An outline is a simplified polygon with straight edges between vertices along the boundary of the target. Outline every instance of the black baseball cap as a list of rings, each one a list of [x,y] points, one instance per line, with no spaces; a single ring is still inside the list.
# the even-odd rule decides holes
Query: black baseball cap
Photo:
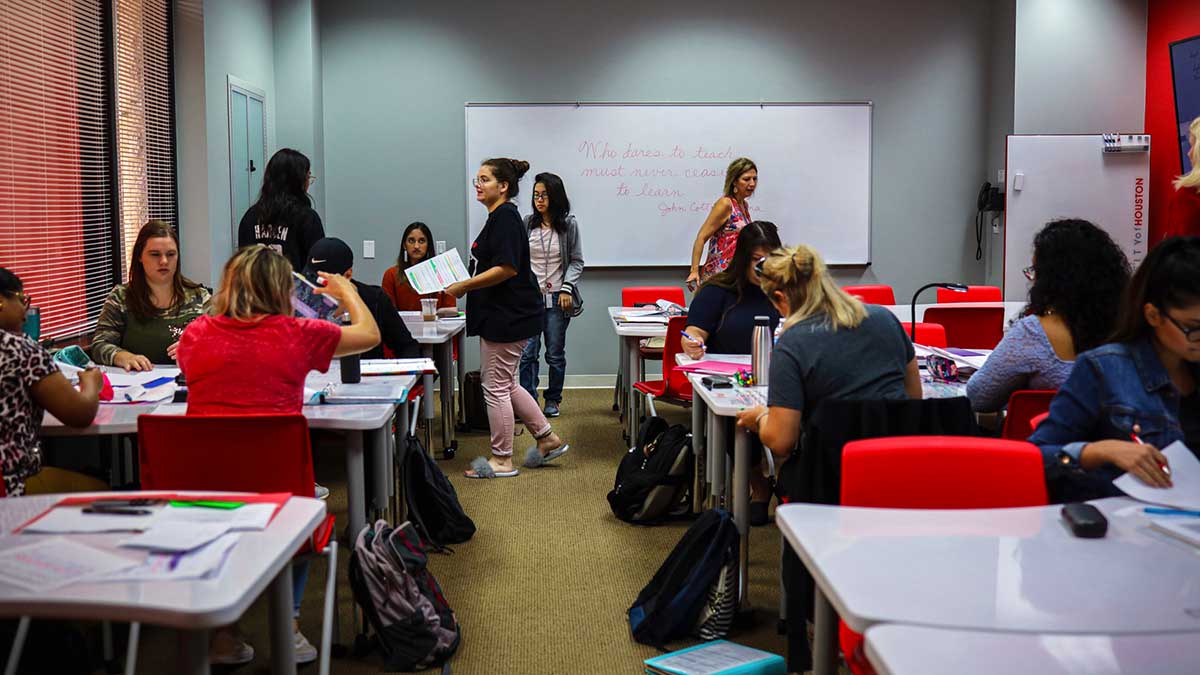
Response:
[[[327,237],[319,240],[311,247],[304,271],[305,275],[314,275],[318,272],[341,274],[352,268],[354,260],[352,250],[345,242],[338,238]]]

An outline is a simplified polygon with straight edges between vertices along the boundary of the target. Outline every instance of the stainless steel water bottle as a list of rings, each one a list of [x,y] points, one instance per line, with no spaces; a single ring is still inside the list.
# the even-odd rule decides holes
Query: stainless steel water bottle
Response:
[[[773,337],[768,316],[756,316],[754,320],[755,324],[752,339],[751,375],[756,386],[767,386],[769,376],[771,353],[773,345]]]

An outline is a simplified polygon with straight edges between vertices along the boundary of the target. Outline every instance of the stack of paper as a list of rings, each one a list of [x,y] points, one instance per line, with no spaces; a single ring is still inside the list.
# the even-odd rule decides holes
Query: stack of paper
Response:
[[[211,578],[218,576],[222,567],[230,552],[241,537],[239,533],[231,532],[223,535],[203,546],[185,553],[150,553],[141,564],[116,571],[94,579],[98,581],[118,582],[137,581],[154,581]]]
[[[411,286],[418,294],[423,295],[440,292],[455,282],[466,281],[470,276],[456,248],[447,252],[407,268],[405,272]]]
[[[436,366],[432,358],[416,358],[414,359],[368,359],[361,361],[360,367],[362,376],[394,375],[436,373]]]
[[[676,369],[682,372],[718,375],[733,375],[741,371],[750,369],[748,364],[741,363],[706,359],[691,363],[677,366]]]
[[[783,675],[786,671],[785,659],[778,655],[723,640],[717,640],[645,660],[645,672],[652,675]]]
[[[6,550],[0,554],[0,581],[19,586],[34,591],[43,591],[101,575],[105,575],[137,565],[137,561],[110,553],[104,550],[64,538],[55,537],[35,542],[28,546]]]

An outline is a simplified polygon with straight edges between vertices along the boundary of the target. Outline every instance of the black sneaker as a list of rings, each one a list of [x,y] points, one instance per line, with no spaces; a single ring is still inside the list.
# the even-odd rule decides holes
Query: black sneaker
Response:
[[[555,402],[548,402],[545,404],[544,413],[545,417],[550,418],[555,418],[560,416],[559,403]]]

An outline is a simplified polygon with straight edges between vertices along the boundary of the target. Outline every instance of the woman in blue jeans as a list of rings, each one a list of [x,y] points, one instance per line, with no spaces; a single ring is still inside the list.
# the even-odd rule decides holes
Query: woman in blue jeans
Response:
[[[549,370],[549,383],[544,395],[544,413],[547,418],[559,416],[566,367],[565,346],[566,331],[571,317],[577,315],[578,282],[584,267],[581,243],[576,220],[570,213],[570,203],[561,178],[553,173],[539,173],[535,178],[532,199],[534,213],[525,219],[528,232],[531,265],[544,298],[545,307],[543,331],[529,340],[522,355],[519,368],[520,384],[536,401],[541,337],[545,339],[546,359]]]
[[[1169,238],[1153,248],[1132,278],[1124,296],[1112,342],[1079,355],[1069,377],[1052,402],[1048,417],[1028,439],[1042,449],[1051,499],[1056,502],[1077,501],[1122,494],[1110,481],[1126,472],[1152,487],[1171,486],[1169,462],[1160,450],[1177,441],[1183,441],[1194,454],[1200,453],[1200,337],[1200,237]]]

